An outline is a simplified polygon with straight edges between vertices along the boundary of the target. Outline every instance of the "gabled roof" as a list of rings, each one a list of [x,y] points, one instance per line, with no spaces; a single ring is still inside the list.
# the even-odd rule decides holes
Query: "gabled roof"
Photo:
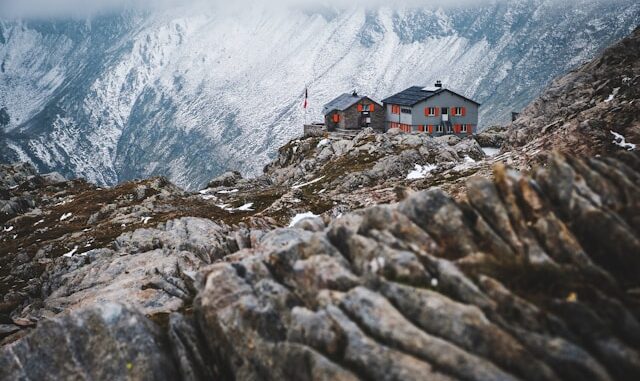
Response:
[[[480,105],[480,103],[445,88],[439,89],[435,91],[430,91],[434,88],[426,88],[422,86],[414,86],[385,99],[381,102],[388,104],[391,104],[403,106],[413,106],[427,99],[442,93],[444,92],[448,92],[473,103]]]
[[[325,105],[323,109],[323,114],[326,115],[334,111],[344,111],[348,109],[360,101],[366,98],[379,105],[378,103],[365,96],[356,95],[345,93]]]

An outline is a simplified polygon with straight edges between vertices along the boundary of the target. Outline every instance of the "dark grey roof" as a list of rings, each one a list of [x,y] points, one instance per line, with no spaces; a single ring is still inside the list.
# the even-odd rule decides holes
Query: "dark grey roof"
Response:
[[[435,92],[425,91],[423,86],[414,86],[383,100],[383,103],[387,103],[397,105],[408,106],[412,106],[430,97]]]
[[[325,115],[331,112],[336,111],[344,111],[352,106],[365,97],[362,96],[345,93],[325,105],[323,109],[323,112]]]
[[[403,106],[413,106],[431,97],[441,93],[447,91],[466,100],[480,105],[480,103],[465,97],[448,89],[444,88],[434,91],[425,90],[424,86],[414,86],[385,99],[381,102],[388,104],[391,104]]]

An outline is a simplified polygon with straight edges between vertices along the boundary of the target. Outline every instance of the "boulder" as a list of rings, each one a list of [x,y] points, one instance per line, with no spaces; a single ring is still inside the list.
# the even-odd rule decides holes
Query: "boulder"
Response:
[[[42,321],[36,329],[21,340],[0,348],[0,379],[7,380],[30,379],[75,379],[120,380],[130,379],[141,380],[175,380],[179,373],[171,355],[171,351],[159,328],[140,313],[118,304],[102,303],[54,319]]]
[[[210,181],[207,186],[209,188],[228,187],[232,187],[236,185],[238,181],[242,180],[242,175],[236,171],[230,171],[225,173]]]

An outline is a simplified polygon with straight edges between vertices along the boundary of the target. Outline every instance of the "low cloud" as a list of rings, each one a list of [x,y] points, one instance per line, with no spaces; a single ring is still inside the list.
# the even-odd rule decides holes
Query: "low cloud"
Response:
[[[514,1],[512,0],[0,0],[0,18],[59,17],[86,17],[100,13],[115,12],[125,9],[134,9],[146,11],[151,11],[168,7],[195,5],[237,10],[257,4],[270,7],[324,7],[347,8],[356,6],[369,7],[375,7],[386,6],[395,8],[400,7],[445,7],[468,6],[479,6],[493,3]],[[586,0],[573,0],[576,5],[581,2]],[[550,0],[561,2],[566,0]],[[619,0],[607,0],[610,2]]]

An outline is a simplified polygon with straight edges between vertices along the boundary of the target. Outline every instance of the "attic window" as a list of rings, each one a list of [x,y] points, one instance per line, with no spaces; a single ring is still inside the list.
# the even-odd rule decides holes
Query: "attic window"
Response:
[[[434,107],[428,107],[426,111],[426,115],[429,116],[436,116],[436,108]]]

